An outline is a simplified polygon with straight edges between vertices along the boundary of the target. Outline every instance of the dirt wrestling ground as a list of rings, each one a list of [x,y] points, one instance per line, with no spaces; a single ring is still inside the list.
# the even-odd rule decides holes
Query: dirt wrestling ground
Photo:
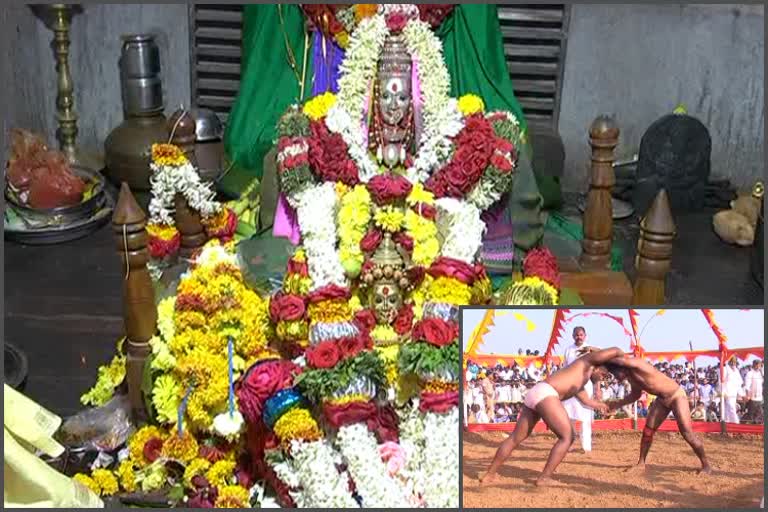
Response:
[[[714,470],[711,475],[697,475],[695,470],[700,467],[698,460],[678,433],[657,433],[649,455],[646,473],[637,475],[624,474],[624,470],[635,463],[639,452],[640,432],[597,432],[593,434],[593,453],[588,456],[576,450],[568,454],[555,473],[555,481],[550,487],[538,489],[532,484],[543,468],[555,438],[550,434],[534,434],[519,447],[501,469],[497,480],[481,488],[477,478],[489,465],[499,443],[508,435],[500,432],[464,433],[463,448],[463,505],[468,508],[670,508],[758,508],[763,495],[764,466],[763,457],[763,437],[754,435],[702,435],[707,455]]]

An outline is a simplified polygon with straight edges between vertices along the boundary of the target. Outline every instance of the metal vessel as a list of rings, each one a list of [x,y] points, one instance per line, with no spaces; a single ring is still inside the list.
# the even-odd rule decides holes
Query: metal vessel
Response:
[[[124,122],[110,133],[105,142],[106,173],[115,184],[125,182],[135,191],[148,191],[150,187],[151,146],[155,143],[167,142],[168,137],[167,120],[163,114],[163,98],[159,49],[152,35],[141,34],[124,36],[120,62],[120,72],[124,118]]]

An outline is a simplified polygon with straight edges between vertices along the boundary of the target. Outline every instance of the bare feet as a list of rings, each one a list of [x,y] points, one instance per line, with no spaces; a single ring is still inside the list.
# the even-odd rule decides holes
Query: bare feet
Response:
[[[711,466],[707,465],[705,466],[703,466],[699,471],[698,469],[697,474],[712,474],[712,470]]]
[[[480,486],[484,486],[494,482],[497,478],[497,474],[488,472],[480,475],[478,479],[480,484]]]
[[[554,482],[552,478],[550,477],[541,476],[536,480],[535,485],[538,487],[545,487],[549,486]]]
[[[624,471],[625,473],[634,474],[645,472],[646,468],[645,464],[636,464],[638,465],[631,466]]]

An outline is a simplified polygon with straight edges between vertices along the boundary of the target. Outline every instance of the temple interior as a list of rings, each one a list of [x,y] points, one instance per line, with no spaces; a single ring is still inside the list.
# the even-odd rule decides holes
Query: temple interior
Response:
[[[181,473],[210,462],[184,455],[192,446],[231,451],[239,476],[198,484],[179,477],[174,492],[149,482],[161,469],[136,450],[108,475],[79,477],[97,495],[131,504],[265,505],[257,487],[283,506],[450,507],[459,500],[447,473],[458,464],[458,447],[448,446],[458,428],[459,306],[488,305],[639,307],[763,305],[763,5],[337,4],[233,5],[215,4],[33,5],[0,6],[4,55],[0,75],[9,84],[2,98],[0,154],[6,167],[4,219],[5,303],[5,382],[47,410],[65,419],[126,397],[123,407],[137,433],[120,438],[127,446],[156,427],[163,457],[182,462]],[[409,458],[402,473],[388,473],[353,447],[396,444]],[[312,481],[306,459],[314,455],[328,472],[322,481]],[[123,481],[124,470],[137,475],[143,495]],[[120,491],[106,491],[111,477]]]

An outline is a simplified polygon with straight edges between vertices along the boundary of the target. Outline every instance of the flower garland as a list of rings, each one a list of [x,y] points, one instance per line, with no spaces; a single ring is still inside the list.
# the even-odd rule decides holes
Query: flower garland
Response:
[[[267,346],[266,329],[268,322],[267,303],[245,285],[233,248],[214,240],[207,244],[194,262],[191,269],[180,281],[175,299],[167,299],[161,302],[159,320],[162,334],[167,337],[154,338],[151,342],[153,357],[151,367],[153,374],[152,402],[156,411],[158,420],[165,424],[175,425],[178,417],[177,413],[183,397],[188,393],[186,410],[184,415],[193,431],[217,432],[225,437],[235,436],[239,431],[238,412],[229,418],[218,417],[228,409],[228,340],[233,342],[233,372],[236,379],[250,361],[258,356]],[[170,306],[173,314],[166,312]]]
[[[117,344],[117,353],[108,365],[103,366],[98,369],[97,380],[94,386],[87,392],[81,396],[80,400],[83,405],[97,407],[103,406],[113,398],[115,389],[122,384],[125,378],[126,372],[125,364],[127,359],[122,350],[125,338],[121,338]]]
[[[200,214],[209,237],[218,238],[225,242],[233,238],[238,219],[232,210],[225,208],[215,200],[215,193],[208,184],[202,182],[198,172],[178,147],[170,144],[152,144],[152,160],[150,167],[153,172],[151,178],[151,197],[149,205],[150,218],[147,228],[150,237],[149,248],[152,258],[161,259],[174,254],[180,248],[180,235],[175,226],[174,211],[174,203],[177,195],[182,195],[192,209]]]
[[[375,438],[363,422],[340,427],[337,437],[337,443],[348,464],[348,469],[354,481],[358,492],[362,498],[364,507],[369,508],[407,508],[409,504],[405,491],[398,481],[388,474],[387,469],[379,453],[378,446]]]
[[[338,456],[327,441],[318,441],[310,443],[293,442],[291,446],[291,453],[296,469],[296,473],[306,500],[314,508],[359,508],[349,489],[349,475],[345,472],[339,473],[337,469]]]
[[[427,268],[437,257],[440,251],[440,244],[437,236],[438,230],[435,221],[437,214],[434,197],[430,192],[426,191],[421,183],[416,183],[406,201],[410,209],[406,212],[404,222],[406,233],[413,241],[413,248],[411,257],[414,264]]]
[[[348,277],[354,278],[359,275],[365,257],[359,245],[365,235],[367,227],[371,218],[371,199],[366,187],[359,185],[344,195],[341,201],[337,221],[339,228],[339,257]]]
[[[306,252],[309,275],[312,281],[313,289],[318,289],[329,285],[346,286],[346,279],[344,270],[336,250],[337,234],[335,224],[328,219],[334,219],[338,201],[334,183],[326,183],[310,187],[298,193],[294,197],[289,199],[297,213],[298,221],[301,227],[303,247]]]
[[[459,508],[459,490],[456,480],[456,476],[459,472],[459,445],[457,431],[459,416],[458,407],[454,407],[448,413],[444,414],[429,412],[424,416],[424,435],[425,443],[424,456],[425,480],[430,483],[424,488],[424,500],[428,508]]]
[[[428,483],[426,476],[425,466],[426,462],[424,424],[424,417],[419,411],[417,398],[411,405],[399,411],[400,417],[400,445],[405,453],[405,465],[401,472],[402,477],[406,482],[406,487],[411,495],[421,501]]]
[[[441,256],[463,261],[469,265],[474,263],[482,245],[482,238],[487,226],[482,220],[480,210],[472,204],[452,198],[437,199],[438,216],[437,226],[442,235],[443,243],[441,250]]]

